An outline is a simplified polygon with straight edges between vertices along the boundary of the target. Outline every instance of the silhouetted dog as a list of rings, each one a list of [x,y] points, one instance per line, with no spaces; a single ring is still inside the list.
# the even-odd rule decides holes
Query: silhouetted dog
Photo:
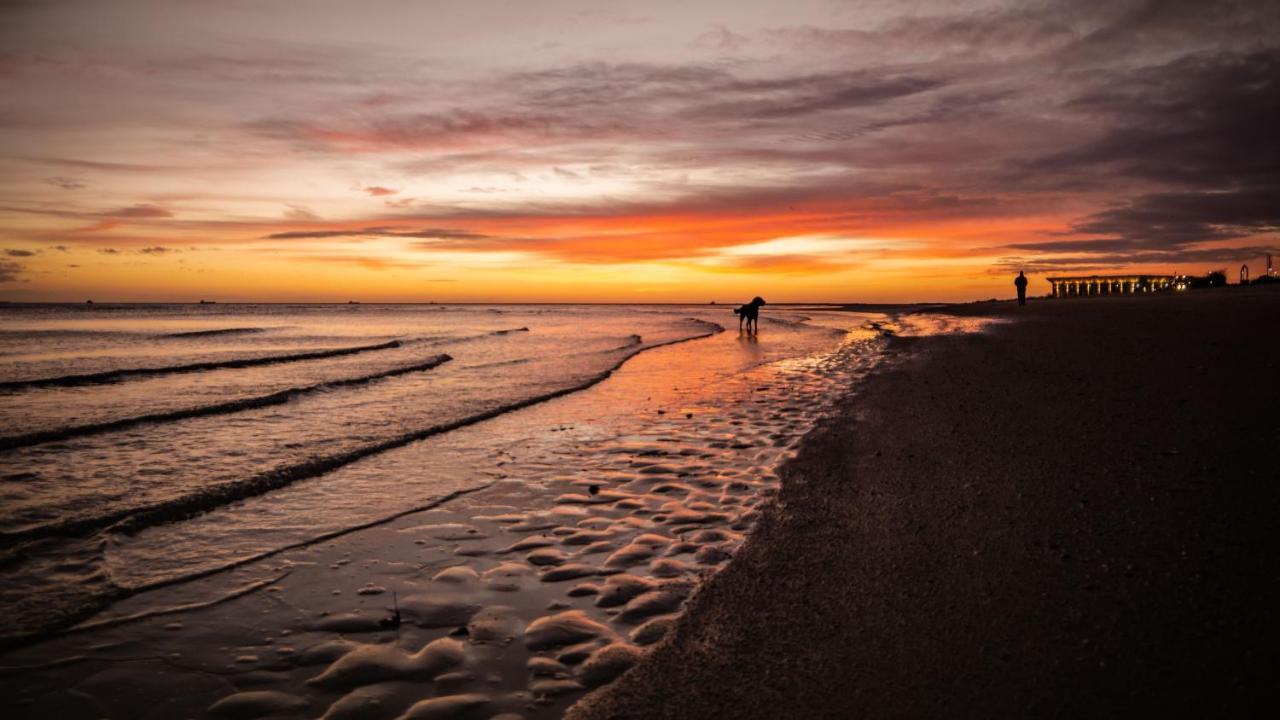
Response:
[[[741,306],[733,311],[733,312],[739,316],[739,330],[742,331],[744,320],[748,332],[758,332],[759,307],[767,303],[762,297],[757,296],[748,303]]]

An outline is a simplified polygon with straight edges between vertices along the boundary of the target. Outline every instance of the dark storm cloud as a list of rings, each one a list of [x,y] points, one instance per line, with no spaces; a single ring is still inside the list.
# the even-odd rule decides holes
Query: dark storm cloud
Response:
[[[1002,273],[1014,270],[1022,270],[1030,272],[1088,272],[1114,269],[1134,264],[1157,265],[1169,265],[1193,263],[1232,265],[1245,262],[1278,251],[1276,247],[1256,246],[1233,246],[1191,249],[1179,249],[1164,251],[1139,251],[1067,256],[1015,256],[1000,258],[992,272]]]
[[[1135,181],[1160,188],[1130,195],[1124,202],[1077,219],[1066,234],[1080,238],[1016,244],[1010,248],[1036,253],[1100,253],[1091,257],[1046,259],[1037,257],[1037,262],[1063,265],[1235,261],[1260,251],[1255,247],[1196,249],[1202,243],[1254,236],[1280,229],[1280,46],[1239,52],[1200,52],[1134,70],[1104,72],[1063,108],[1067,114],[1081,114],[1103,131],[1075,147],[1034,160],[1026,165],[1031,174],[1046,175],[1082,187],[1120,187]]]
[[[857,72],[796,77],[779,80],[735,83],[727,89],[728,100],[693,108],[684,115],[697,117],[762,119],[785,118],[873,105],[938,88],[945,84],[944,79],[916,74],[903,74],[861,71]]]
[[[620,64],[588,63],[534,73],[513,74],[506,82],[530,107],[588,109],[594,112],[649,113],[655,108],[674,109],[684,119],[725,120],[760,118],[782,118],[871,105],[941,87],[946,82],[943,77],[892,69],[866,69],[798,75],[790,74],[768,79],[743,79],[722,68],[692,64],[669,66],[633,63]]]
[[[1216,192],[1181,192],[1155,193],[1142,196],[1123,207],[1106,210],[1092,215],[1073,226],[1074,232],[1082,234],[1111,235],[1137,245],[1160,246],[1176,246],[1280,230],[1280,183],[1242,189]]]
[[[1066,111],[1080,113],[1107,129],[1099,138],[1028,163],[1033,172],[1074,174],[1103,170],[1124,176],[1204,187],[1274,181],[1280,165],[1280,137],[1275,130],[1280,120],[1280,46],[1246,54],[1223,52],[1196,55],[1129,72],[1108,74],[1094,83],[1094,87],[1067,104]]]
[[[1191,49],[1211,47],[1230,47],[1247,51],[1258,45],[1273,45],[1280,30],[1280,5],[1268,0],[1129,0],[1071,0],[1054,4],[1058,11],[1103,15],[1108,20],[1091,29],[1057,54],[1059,60],[1076,64],[1099,63],[1146,53],[1166,53],[1185,54]]]

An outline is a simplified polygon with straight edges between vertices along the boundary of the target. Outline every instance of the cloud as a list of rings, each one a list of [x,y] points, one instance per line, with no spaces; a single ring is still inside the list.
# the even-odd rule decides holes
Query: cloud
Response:
[[[0,282],[10,282],[15,281],[24,269],[21,265],[15,262],[7,260],[0,260]]]
[[[1101,71],[1088,88],[1064,105],[1064,111],[1103,129],[1091,139],[1025,163],[1026,177],[1045,176],[1067,188],[1137,186],[1141,189],[1071,222],[1056,240],[1014,243],[1008,248],[1033,253],[1029,261],[1045,267],[1204,262],[1236,262],[1261,251],[1255,246],[1203,247],[1208,244],[1280,231],[1280,135],[1273,129],[1280,114],[1280,47],[1200,52],[1137,68]]]
[[[76,179],[62,176],[53,176],[45,179],[44,183],[66,190],[75,190],[82,189],[86,187],[84,183]]]
[[[151,173],[173,169],[163,165],[139,163],[127,163],[52,157],[34,156],[15,156],[19,159],[41,164],[63,167],[92,170],[116,172],[139,173]]]
[[[293,258],[299,261],[328,263],[346,265],[355,265],[370,270],[381,271],[399,269],[420,269],[429,266],[425,264],[395,260],[372,255],[298,255]]]
[[[745,81],[730,86],[729,100],[711,103],[690,109],[684,117],[779,119],[874,105],[939,88],[946,84],[945,79],[912,73],[877,70],[793,77],[777,80]]]
[[[1171,0],[1055,0],[945,3],[868,2],[844,14],[800,3],[781,14],[744,3],[730,14],[683,13],[621,28],[610,25],[608,7],[562,24],[555,8],[513,8],[520,33],[501,26],[470,27],[448,12],[427,27],[385,29],[378,46],[355,50],[309,26],[289,42],[225,42],[191,31],[182,50],[161,49],[146,37],[113,55],[103,39],[69,42],[69,24],[47,23],[0,61],[24,103],[0,122],[22,131],[13,146],[43,149],[39,157],[0,157],[21,184],[1,212],[15,244],[114,246],[133,256],[145,247],[258,244],[266,237],[298,254],[329,243],[339,263],[393,244],[401,250],[529,253],[534,265],[679,262],[726,272],[831,273],[836,253],[782,248],[765,256],[738,256],[725,250],[799,235],[911,239],[910,262],[945,261],[954,277],[991,261],[1079,267],[1137,262],[1196,263],[1254,248],[1280,225],[1269,198],[1280,197],[1280,156],[1274,118],[1280,117],[1280,7],[1274,3]],[[230,9],[203,3],[209,21],[178,30],[220,27]],[[328,5],[315,10],[340,28],[356,11]],[[47,116],[39,132],[7,124]],[[123,26],[133,10],[103,14]],[[878,254],[857,255],[875,273]],[[96,192],[61,192],[89,182]]]
[[[137,204],[130,206],[96,213],[97,216],[111,218],[132,219],[168,218],[174,216],[169,210],[150,204]]]
[[[31,257],[37,255],[39,251],[34,251],[22,249],[5,249],[4,254],[10,257]]]
[[[267,235],[264,239],[281,240],[342,238],[382,237],[405,238],[458,239],[466,240],[475,239],[486,239],[488,236],[461,230],[445,228],[429,228],[404,230],[388,227],[367,227],[358,229],[294,231],[279,232]]]
[[[1263,246],[1232,246],[1228,247],[1187,248],[1171,250],[1107,253],[1094,255],[1022,257],[1012,256],[999,259],[992,271],[999,273],[1021,270],[1038,273],[1066,272],[1077,273],[1119,269],[1133,265],[1173,266],[1197,263],[1230,267],[1280,250]]]
[[[120,250],[113,248],[100,248],[96,251],[100,254],[109,255],[115,255],[122,254]]]
[[[306,206],[295,204],[286,204],[287,209],[284,214],[285,218],[296,220],[316,220],[320,217]]]
[[[735,52],[742,49],[751,42],[747,36],[734,33],[722,25],[717,25],[712,29],[703,33],[696,38],[693,44],[694,48],[704,48],[724,52]]]
[[[168,254],[181,252],[180,250],[161,246],[153,246],[139,249],[137,252],[142,254],[155,255]]]
[[[1123,239],[1136,248],[1177,246],[1216,240],[1235,238],[1280,229],[1280,181],[1273,186],[1263,186],[1217,192],[1168,192],[1143,195],[1121,207],[1105,210],[1091,215],[1072,226],[1072,231],[1077,234],[1110,235]]]
[[[620,129],[613,121],[595,122],[585,117],[557,113],[457,109],[443,112],[386,115],[354,123],[316,124],[309,121],[280,118],[259,120],[248,124],[246,128],[260,137],[288,141],[307,147],[354,153],[383,152],[393,150],[436,150],[483,146],[506,146],[519,143],[543,142],[564,138],[599,137],[620,134]]]
[[[1185,56],[1167,63],[1131,70],[1108,72],[1091,84],[1091,88],[1067,104],[1063,109],[1105,129],[1101,137],[1031,161],[1026,168],[1031,173],[1069,174],[1107,172],[1129,177],[1201,187],[1274,182],[1280,163],[1280,139],[1275,131],[1276,118],[1280,117],[1280,46],[1246,53],[1223,51]]]

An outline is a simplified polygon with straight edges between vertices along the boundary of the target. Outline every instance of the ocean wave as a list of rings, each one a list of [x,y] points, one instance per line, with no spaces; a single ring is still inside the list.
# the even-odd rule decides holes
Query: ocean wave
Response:
[[[256,334],[266,332],[273,328],[253,327],[244,327],[242,328],[226,328],[205,330],[189,331],[165,334],[158,336],[164,338],[195,338],[230,335]]]
[[[364,458],[471,425],[589,388],[608,378],[628,360],[643,351],[704,338],[724,330],[716,323],[694,321],[705,328],[706,332],[637,348],[636,352],[621,358],[610,367],[575,384],[508,403],[449,422],[417,429],[374,443],[331,455],[315,457],[251,477],[209,487],[187,495],[139,507],[123,508],[99,515],[70,518],[26,528],[0,533],[0,548],[48,537],[81,535],[101,530],[127,532],[135,532],[148,527],[181,520],[217,507],[282,488],[294,483],[322,475]]]
[[[441,354],[422,362],[363,376],[329,381],[303,387],[291,388],[267,395],[172,411],[124,418],[98,423],[66,427],[15,436],[0,437],[0,451],[13,449],[89,435],[115,431],[142,424],[168,422],[211,415],[231,413],[273,405],[282,404],[302,395],[319,391],[363,384],[400,375],[428,370],[452,359],[448,354]]]
[[[204,362],[147,368],[128,368],[92,373],[0,382],[0,391],[14,391],[46,387],[70,387],[86,385],[108,384],[125,381],[133,378],[208,371],[229,368],[244,368],[283,363],[330,358],[401,347],[403,342],[396,340],[378,344],[236,359],[232,360]]]

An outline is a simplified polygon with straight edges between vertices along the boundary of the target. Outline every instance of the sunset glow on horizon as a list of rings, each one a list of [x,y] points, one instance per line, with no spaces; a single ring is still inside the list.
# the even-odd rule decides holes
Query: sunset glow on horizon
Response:
[[[783,3],[411,2],[60,2],[6,2],[0,9],[0,78],[6,102],[0,118],[0,299],[15,301],[639,302],[727,302],[761,294],[771,302],[961,301],[1010,295],[1012,275],[1027,269],[1033,294],[1048,293],[1047,274],[1125,272],[1262,272],[1264,252],[1280,253],[1276,121],[1280,114],[1280,14],[1271,3],[1111,2],[860,2],[805,0]]]

